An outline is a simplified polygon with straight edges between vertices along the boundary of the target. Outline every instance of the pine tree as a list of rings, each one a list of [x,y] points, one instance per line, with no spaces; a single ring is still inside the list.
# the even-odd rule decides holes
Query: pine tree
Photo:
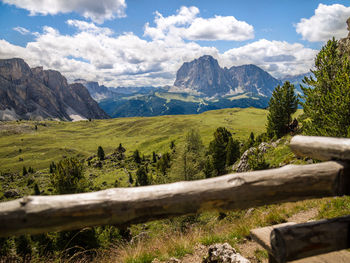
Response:
[[[214,169],[212,161],[213,160],[209,157],[211,156],[207,156],[206,160],[204,164],[203,173],[204,171],[205,178],[209,178],[217,176],[214,173]]]
[[[213,160],[213,166],[216,171],[216,175],[221,175],[225,173],[226,157],[227,153],[226,150],[229,140],[229,138],[233,138],[231,134],[227,129],[223,127],[219,127],[214,133],[214,140],[210,142],[209,148],[209,152],[212,156]]]
[[[128,173],[129,175],[129,182],[131,186],[134,182],[133,178],[130,172]]]
[[[303,120],[302,120],[304,132],[308,135],[343,137],[349,137],[350,123],[350,65],[348,56],[340,53],[338,42],[334,38],[328,41],[326,45],[321,50],[316,57],[315,62],[315,70],[311,70],[315,78],[311,77],[306,77],[303,82],[310,87],[302,87],[305,102],[301,103],[304,109]]]
[[[40,195],[40,191],[39,187],[37,183],[35,183],[34,188],[34,195]]]
[[[231,137],[230,136],[226,149],[226,166],[229,166],[235,163],[238,158],[239,158],[240,154],[240,145],[239,141],[231,139],[233,138]]]
[[[149,185],[149,182],[146,170],[144,166],[140,166],[136,172],[137,179],[138,185],[143,186]]]
[[[297,95],[296,97],[294,90],[294,85],[290,84],[287,80],[282,87],[278,85],[273,92],[271,99],[270,97],[267,120],[268,118],[267,129],[267,133],[270,138],[275,137],[280,138],[288,132],[288,126],[291,122],[291,118],[292,114],[296,112],[298,103]]]
[[[23,166],[22,173],[23,177],[24,176],[28,174],[28,172],[25,166]]]
[[[135,163],[140,164],[141,163],[141,159],[139,150],[135,150],[133,154],[133,158]]]
[[[83,174],[83,166],[77,159],[73,158],[66,158],[59,162],[51,178],[52,183],[55,189],[56,193],[60,194],[64,194],[84,192],[87,187],[87,182]]]
[[[175,159],[172,165],[170,175],[173,180],[193,180],[203,178],[205,177],[203,171],[205,161],[204,156],[204,146],[198,131],[194,130],[190,130],[185,137],[185,141],[183,145],[179,147],[176,153]]]
[[[100,146],[99,145],[97,152],[97,156],[100,160],[104,160],[105,158],[105,154],[103,148]]]

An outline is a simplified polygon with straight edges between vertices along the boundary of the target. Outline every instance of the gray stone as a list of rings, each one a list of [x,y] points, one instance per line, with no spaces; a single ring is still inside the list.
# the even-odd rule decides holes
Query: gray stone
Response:
[[[217,262],[224,263],[250,263],[250,261],[242,256],[238,253],[236,252],[234,248],[233,248],[227,243],[223,243],[225,244],[215,244],[210,246],[208,250],[208,256],[201,262],[204,263],[219,263]]]

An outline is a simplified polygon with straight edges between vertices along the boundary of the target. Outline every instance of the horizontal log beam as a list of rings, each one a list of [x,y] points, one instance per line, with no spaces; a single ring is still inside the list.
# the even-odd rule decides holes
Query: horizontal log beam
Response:
[[[344,138],[321,137],[311,136],[302,136],[298,135],[293,137],[290,143],[290,146],[292,150],[296,155],[301,156],[311,157],[316,159],[325,161],[332,160],[350,160],[350,139]]]
[[[0,203],[0,236],[20,235],[25,233],[36,234],[45,232],[67,230],[98,225],[124,225],[145,222],[151,220],[201,212],[207,210],[218,210],[241,209],[268,204],[312,198],[347,194],[349,188],[346,179],[348,168],[346,163],[332,161],[323,163],[299,166],[291,165],[275,169],[227,175],[203,180],[143,187],[123,188],[115,188],[96,192],[68,195],[46,196],[30,196],[7,202]]]
[[[316,221],[300,224],[291,225],[275,228],[271,233],[271,241],[272,253],[277,262],[282,263],[303,258],[340,250],[350,248],[350,216],[342,217],[333,219]]]

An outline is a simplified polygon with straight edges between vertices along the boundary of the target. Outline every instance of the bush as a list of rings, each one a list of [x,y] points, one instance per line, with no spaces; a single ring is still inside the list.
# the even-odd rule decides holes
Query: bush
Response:
[[[100,146],[99,145],[97,152],[97,156],[100,160],[104,160],[105,158],[105,154],[103,148]]]

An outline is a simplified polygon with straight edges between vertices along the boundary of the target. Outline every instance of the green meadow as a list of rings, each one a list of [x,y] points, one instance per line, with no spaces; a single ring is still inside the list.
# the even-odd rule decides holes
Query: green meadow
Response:
[[[264,132],[267,113],[267,110],[252,108],[241,109],[237,108],[210,111],[196,115],[184,115],[149,117],[120,118],[116,119],[69,122],[45,121],[41,122],[25,121],[0,123],[0,172],[20,172],[23,166],[31,166],[36,170],[48,168],[50,162],[73,156],[80,158],[85,158],[96,153],[97,147],[101,145],[107,154],[111,152],[121,143],[127,150],[127,155],[136,149],[140,150],[142,154],[150,155],[153,151],[161,153],[168,150],[170,142],[181,143],[186,131],[193,128],[198,129],[205,145],[208,145],[216,128],[222,126],[230,130],[235,138],[245,140],[249,135],[251,131],[257,134]]]

